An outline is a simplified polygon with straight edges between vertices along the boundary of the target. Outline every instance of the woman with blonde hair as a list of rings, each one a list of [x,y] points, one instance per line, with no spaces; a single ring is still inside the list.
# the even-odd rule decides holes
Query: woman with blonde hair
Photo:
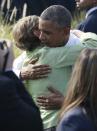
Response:
[[[35,15],[30,15],[32,16],[28,16],[24,17],[17,21],[18,22],[14,25],[13,30],[12,32],[13,36],[16,46],[22,50],[25,50],[30,51],[34,49],[39,46],[40,46],[40,41],[38,37],[40,33],[38,28],[39,18],[39,17]]]
[[[89,49],[84,49],[81,53],[76,62],[72,73],[71,78],[68,85],[67,92],[64,102],[63,106],[60,113],[60,119],[59,123],[57,127],[57,131],[97,131],[97,49],[91,49],[87,48]]]

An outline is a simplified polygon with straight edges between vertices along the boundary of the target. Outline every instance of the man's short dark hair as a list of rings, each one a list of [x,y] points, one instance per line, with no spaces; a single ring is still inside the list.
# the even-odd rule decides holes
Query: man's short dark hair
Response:
[[[40,18],[44,20],[49,20],[56,23],[61,27],[70,27],[71,26],[71,22],[72,18],[71,14],[68,9],[67,10],[64,6],[60,5],[53,5],[51,6],[50,6],[41,13]]]

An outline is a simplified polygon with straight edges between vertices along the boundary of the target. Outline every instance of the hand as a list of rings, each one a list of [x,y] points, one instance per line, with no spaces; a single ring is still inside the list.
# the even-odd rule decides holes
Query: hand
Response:
[[[50,69],[49,65],[34,65],[30,64],[26,67],[22,68],[21,72],[20,73],[20,78],[23,80],[28,80],[31,79],[29,80],[33,79],[31,80],[38,79],[48,77],[48,73],[52,72],[51,71],[51,67]]]
[[[38,106],[42,106],[40,107],[47,110],[53,110],[60,109],[62,106],[64,99],[64,97],[62,93],[56,89],[52,87],[48,87],[48,89],[50,93],[51,94],[44,96],[46,95],[42,95],[38,97],[37,98],[37,102]]]
[[[79,38],[84,34],[85,34],[85,33],[79,30],[71,30],[71,32]]]

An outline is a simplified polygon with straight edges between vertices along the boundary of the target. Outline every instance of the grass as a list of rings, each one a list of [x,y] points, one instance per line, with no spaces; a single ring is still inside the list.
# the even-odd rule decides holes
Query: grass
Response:
[[[72,27],[73,29],[77,27],[77,26],[85,17],[85,12],[84,11],[82,12],[81,13],[77,11],[73,17]]]
[[[3,17],[0,17],[0,39],[8,39],[12,41],[13,41],[12,33],[12,31],[13,25],[11,25],[3,22],[5,21],[1,18]],[[14,46],[16,45],[13,45],[14,49],[14,53],[16,58],[19,54],[20,56],[21,50],[16,47]],[[14,43],[15,42],[13,42],[13,43]]]
[[[1,18],[0,21],[0,38],[3,38],[12,39],[11,30],[12,30],[12,26],[8,24],[5,24],[3,20]]]

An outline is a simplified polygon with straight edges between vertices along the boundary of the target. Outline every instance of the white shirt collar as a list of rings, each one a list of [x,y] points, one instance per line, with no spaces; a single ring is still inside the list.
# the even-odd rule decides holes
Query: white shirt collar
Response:
[[[68,41],[66,45],[67,46],[72,46],[76,45],[80,43],[80,39],[75,35],[71,32],[70,31],[70,36]]]

